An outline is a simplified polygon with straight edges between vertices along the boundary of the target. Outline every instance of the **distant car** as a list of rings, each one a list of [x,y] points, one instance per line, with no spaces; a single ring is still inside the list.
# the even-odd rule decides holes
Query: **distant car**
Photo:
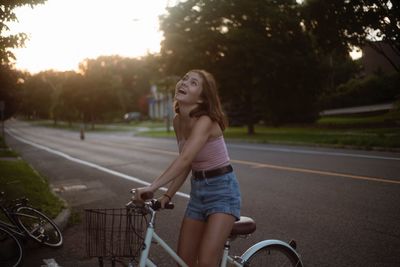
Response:
[[[124,119],[126,122],[135,121],[140,121],[141,119],[141,113],[139,112],[129,112],[124,115]]]

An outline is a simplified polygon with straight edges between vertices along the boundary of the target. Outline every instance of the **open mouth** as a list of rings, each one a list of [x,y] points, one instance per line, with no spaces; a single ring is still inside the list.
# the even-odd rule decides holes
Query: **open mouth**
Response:
[[[186,95],[187,94],[186,91],[185,91],[182,89],[178,89],[178,93],[181,94]]]

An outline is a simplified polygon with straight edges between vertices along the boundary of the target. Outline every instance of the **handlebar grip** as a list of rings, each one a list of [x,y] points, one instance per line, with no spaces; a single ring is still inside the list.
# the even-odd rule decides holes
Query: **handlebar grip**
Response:
[[[153,200],[152,203],[152,207],[154,210],[158,210],[161,209],[161,202],[160,202],[157,200]],[[171,202],[165,204],[164,209],[174,209],[174,204]]]

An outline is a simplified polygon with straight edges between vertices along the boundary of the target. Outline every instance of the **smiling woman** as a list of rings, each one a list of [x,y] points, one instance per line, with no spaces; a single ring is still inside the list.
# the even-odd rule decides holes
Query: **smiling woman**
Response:
[[[95,58],[101,55],[118,55],[126,57],[136,57],[151,53],[159,52],[162,34],[159,30],[158,16],[164,12],[169,0],[146,1],[118,0],[88,1],[70,0],[48,0],[45,4],[36,6],[32,9],[28,6],[16,9],[16,14],[19,22],[8,25],[11,33],[25,32],[30,37],[24,47],[12,50],[16,57],[15,65],[19,69],[23,69],[33,73],[49,69],[60,70],[77,70],[79,62],[86,58]]]

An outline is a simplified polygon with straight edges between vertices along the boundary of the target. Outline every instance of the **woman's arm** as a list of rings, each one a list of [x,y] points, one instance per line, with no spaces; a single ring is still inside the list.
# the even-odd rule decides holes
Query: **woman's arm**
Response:
[[[166,195],[171,198],[172,198],[182,185],[185,181],[191,169],[189,168],[186,170],[180,175],[173,180],[167,190]]]
[[[188,139],[185,143],[184,147],[179,155],[163,173],[156,179],[153,182],[148,188],[150,190],[154,192],[159,188],[163,186],[181,175],[183,176],[184,172],[187,175],[190,170],[190,166],[196,155],[200,151],[207,141],[210,135],[212,127],[214,122],[207,116],[201,116],[195,123]],[[182,181],[175,183],[180,186],[184,182]]]

